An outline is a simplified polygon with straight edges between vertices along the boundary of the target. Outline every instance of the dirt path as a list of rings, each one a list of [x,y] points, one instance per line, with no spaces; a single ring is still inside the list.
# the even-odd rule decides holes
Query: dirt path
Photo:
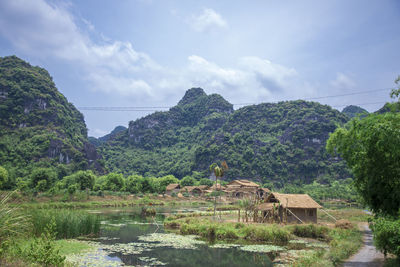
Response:
[[[364,224],[361,226],[364,231],[363,246],[358,252],[358,253],[354,255],[350,258],[344,263],[343,267],[361,267],[365,266],[370,267],[379,267],[383,266],[384,256],[383,254],[376,250],[375,246],[373,244],[373,240],[372,233],[367,224]]]

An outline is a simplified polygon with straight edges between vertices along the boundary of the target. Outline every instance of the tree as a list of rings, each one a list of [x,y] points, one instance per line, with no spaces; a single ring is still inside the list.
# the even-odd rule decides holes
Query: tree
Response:
[[[159,181],[160,190],[163,194],[165,192],[166,188],[169,184],[179,183],[179,181],[175,176],[171,175],[166,175],[168,176],[164,176],[158,179]]]
[[[400,114],[396,113],[387,113],[383,114],[372,114],[362,119],[354,119],[343,128],[339,128],[332,134],[327,142],[327,148],[330,153],[337,152],[344,158],[354,175],[355,186],[365,202],[375,213],[387,215],[396,215],[399,210],[400,204]]]
[[[210,165],[209,170],[215,174],[216,178],[216,188],[218,193],[219,193],[220,188],[218,185],[218,177],[222,178],[223,177],[225,172],[228,168],[226,161],[221,162],[221,167],[217,165],[219,164],[214,163]],[[216,199],[217,195],[216,196],[215,194],[214,201],[214,216],[215,218],[216,208]],[[220,197],[220,194],[218,194],[219,195]]]
[[[79,185],[77,189],[83,190],[87,189],[91,189],[92,191],[95,182],[96,176],[91,170],[86,170],[88,171],[79,171],[71,175],[67,176],[63,178],[63,182],[65,183],[65,187],[67,188],[71,185],[75,184]]]
[[[30,176],[33,187],[38,187],[36,188],[40,191],[45,191],[49,189],[51,187],[55,180],[57,176],[57,174],[53,169],[49,168],[38,168],[33,170]]]
[[[142,182],[144,178],[142,176],[138,175],[132,175],[126,178],[126,190],[131,193],[135,194],[141,192],[142,190]]]
[[[117,191],[121,191],[124,189],[125,183],[124,178],[122,174],[114,173],[108,173],[110,174],[106,175],[106,179],[103,190]]]
[[[4,189],[3,188],[8,182],[8,173],[6,169],[4,167],[0,166],[0,189]]]
[[[392,89],[391,93],[390,94],[391,97],[394,98],[399,97],[400,95],[400,74],[395,81],[396,84],[398,85],[397,88]]]
[[[182,186],[193,186],[196,182],[196,181],[193,177],[189,176],[185,176],[185,177],[181,179],[180,184]]]
[[[199,184],[202,185],[212,186],[213,185],[213,181],[207,178],[202,178],[201,180],[200,178]]]
[[[226,170],[228,170],[228,167],[226,161],[223,161],[221,164],[221,166],[217,166],[219,165],[216,163],[211,164],[209,168],[212,173],[213,171],[216,177],[216,182],[218,185],[218,177],[221,178],[223,177]]]

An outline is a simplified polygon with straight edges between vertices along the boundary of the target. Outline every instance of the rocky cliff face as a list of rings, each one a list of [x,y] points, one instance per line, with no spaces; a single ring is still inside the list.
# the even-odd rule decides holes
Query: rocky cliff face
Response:
[[[94,148],[90,148],[87,137],[87,131],[83,116],[57,89],[48,72],[40,67],[35,67],[14,56],[0,58],[0,157],[2,164],[17,168],[25,169],[30,165],[62,164],[67,165],[73,169],[80,169],[94,166],[99,157]],[[94,167],[101,171],[101,168]]]

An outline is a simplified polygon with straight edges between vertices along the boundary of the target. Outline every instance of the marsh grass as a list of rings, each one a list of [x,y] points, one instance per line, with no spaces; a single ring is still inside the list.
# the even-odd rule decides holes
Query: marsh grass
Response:
[[[327,212],[335,217],[335,218],[340,219],[345,219],[350,221],[351,222],[368,222],[369,219],[373,218],[373,216],[368,214],[363,210],[358,208],[345,208],[341,209],[328,209]],[[333,222],[331,218],[326,214],[322,212],[318,212],[318,221],[331,223]]]
[[[285,244],[290,240],[291,234],[288,230],[282,227],[263,225],[247,225],[239,223],[220,223],[205,219],[190,219],[186,218],[180,225],[180,233],[183,234],[197,235],[211,240],[215,239],[222,240],[231,240],[242,239],[257,242],[270,242],[276,244]]]
[[[2,195],[0,201],[0,256],[7,246],[11,239],[27,234],[30,227],[30,219],[28,215],[23,214],[18,206],[11,206],[9,202],[15,192],[9,192]]]
[[[54,218],[55,224],[55,236],[57,239],[66,238],[66,239],[80,236],[89,235],[97,235],[100,230],[100,217],[97,215],[88,213],[84,211],[74,211],[63,209],[65,210],[37,210],[33,211],[31,216],[33,225],[32,231],[34,235],[38,236],[43,233],[47,224]]]
[[[82,209],[86,208],[119,207],[130,207],[142,205],[146,205],[151,203],[153,205],[164,205],[163,201],[147,198],[141,199],[127,200],[119,201],[115,200],[103,201],[98,201],[76,202],[34,202],[22,204],[19,206],[24,209]]]

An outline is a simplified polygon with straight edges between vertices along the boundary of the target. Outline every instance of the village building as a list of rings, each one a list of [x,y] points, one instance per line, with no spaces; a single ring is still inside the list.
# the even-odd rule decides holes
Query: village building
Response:
[[[199,186],[186,186],[182,188],[181,188],[180,192],[183,193],[185,192],[193,196],[203,196],[206,192],[206,191],[209,187],[205,185],[201,185]]]
[[[309,195],[305,194],[283,194],[274,192],[269,194],[264,203],[261,204],[256,207],[257,215],[259,210],[261,213],[261,217],[255,216],[257,217],[257,221],[262,222],[276,221],[288,223],[317,223],[317,210],[322,208],[319,204],[312,199]]]
[[[225,186],[221,186],[221,184],[217,183],[219,184],[213,184],[210,188],[209,186],[209,190],[214,191],[222,191],[226,190],[226,187]]]
[[[227,184],[227,187],[230,188],[258,188],[261,186],[251,181],[244,179],[240,179],[242,180],[234,180]]]
[[[232,197],[237,198],[248,198],[257,196],[262,195],[264,198],[266,192],[270,192],[269,191],[268,189],[260,191],[261,186],[251,181],[244,179],[240,179],[242,180],[234,180],[227,184],[226,189],[227,194]]]
[[[181,188],[179,184],[169,184],[166,188],[166,192],[164,192],[168,195],[172,195],[174,192],[175,194],[179,193],[179,192]]]
[[[258,198],[258,199],[262,200],[266,200],[264,199],[270,194],[270,190],[267,188],[259,188],[256,190],[256,194]]]

